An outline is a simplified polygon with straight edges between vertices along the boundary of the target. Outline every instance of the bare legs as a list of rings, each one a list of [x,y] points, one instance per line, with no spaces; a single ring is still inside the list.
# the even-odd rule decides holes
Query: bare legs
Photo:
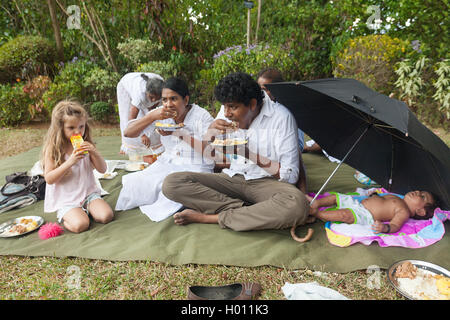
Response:
[[[320,199],[316,199],[310,207],[310,213],[309,211],[310,216],[321,219],[323,221],[337,221],[346,223],[350,224],[354,223],[354,217],[352,211],[348,209],[340,209],[323,211],[319,211],[319,207],[327,207],[336,205],[336,195],[331,195]],[[313,198],[307,195],[306,196],[308,201],[311,202]]]
[[[79,233],[88,230],[90,222],[89,217],[82,208],[74,208],[69,211],[64,215],[63,220],[63,224],[66,229],[70,231],[75,233]],[[93,218],[96,222],[105,224],[111,221],[114,217],[113,212],[110,206],[102,199],[95,199],[89,203],[88,208],[89,212]]]

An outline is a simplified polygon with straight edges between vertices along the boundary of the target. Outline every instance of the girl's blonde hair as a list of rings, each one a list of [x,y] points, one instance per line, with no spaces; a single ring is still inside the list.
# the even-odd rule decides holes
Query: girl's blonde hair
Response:
[[[56,167],[60,166],[64,161],[64,148],[68,142],[64,132],[64,123],[67,117],[74,116],[80,119],[83,118],[86,120],[85,131],[83,136],[83,140],[93,143],[88,122],[88,114],[84,108],[79,102],[71,100],[62,100],[53,108],[51,119],[51,123],[46,135],[45,138],[41,155],[41,161],[43,168],[45,164],[44,158],[45,159],[47,154],[51,155]]]

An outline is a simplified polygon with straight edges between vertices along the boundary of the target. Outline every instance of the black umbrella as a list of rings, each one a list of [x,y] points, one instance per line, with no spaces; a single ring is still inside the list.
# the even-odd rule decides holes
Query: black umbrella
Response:
[[[450,149],[443,141],[421,123],[404,103],[372,90],[357,80],[333,78],[309,81],[276,83],[267,84],[267,87],[280,103],[286,106],[294,115],[300,128],[320,145],[326,152],[365,174],[390,191],[401,194],[414,190],[426,190],[438,196],[442,209],[450,209]]]

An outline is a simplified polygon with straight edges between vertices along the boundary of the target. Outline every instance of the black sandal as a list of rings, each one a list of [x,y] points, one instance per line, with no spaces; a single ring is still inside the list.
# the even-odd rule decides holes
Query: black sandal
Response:
[[[261,285],[258,283],[237,283],[223,286],[193,286],[188,288],[188,292],[187,299],[190,300],[253,300],[260,293],[261,289]]]

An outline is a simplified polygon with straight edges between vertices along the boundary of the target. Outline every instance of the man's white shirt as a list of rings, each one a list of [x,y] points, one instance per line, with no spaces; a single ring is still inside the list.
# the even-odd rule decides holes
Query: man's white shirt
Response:
[[[274,102],[265,94],[263,105],[259,114],[252,122],[246,133],[248,141],[248,147],[250,151],[280,163],[280,176],[279,180],[293,184],[297,183],[299,172],[299,156],[298,129],[296,121],[290,111],[280,103]],[[231,161],[230,168],[221,170],[231,177],[237,174],[243,175],[246,180],[256,179],[271,176],[269,172],[241,156],[230,157],[228,161]],[[223,104],[215,119],[223,119],[229,121],[224,114],[224,108]]]

